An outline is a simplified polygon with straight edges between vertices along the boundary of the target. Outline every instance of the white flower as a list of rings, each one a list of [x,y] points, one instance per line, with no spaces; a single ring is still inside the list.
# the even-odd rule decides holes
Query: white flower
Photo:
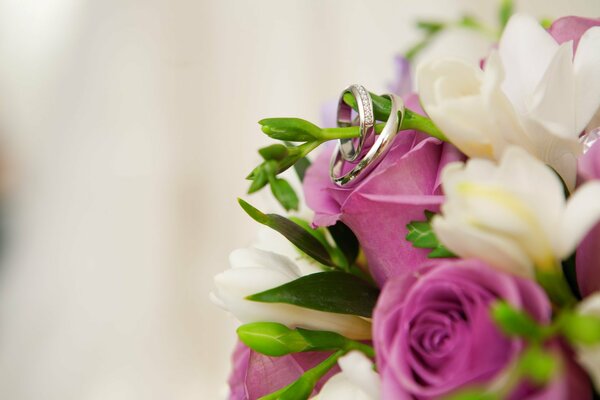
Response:
[[[452,142],[468,156],[499,159],[509,145],[518,145],[557,170],[571,189],[575,185],[576,161],[582,150],[578,138],[600,107],[600,27],[591,28],[582,37],[574,58],[571,41],[559,46],[534,18],[517,14],[511,18],[500,41],[498,50],[491,53],[483,71],[476,65],[457,60],[443,59],[424,64],[417,71],[417,83],[423,108]]]
[[[545,271],[555,271],[559,262],[571,254],[587,232],[600,218],[600,182],[589,182],[582,186],[566,201],[561,181],[552,170],[519,147],[510,147],[505,152],[498,166],[489,160],[472,159],[465,163],[451,163],[442,171],[442,181],[446,199],[442,207],[443,216],[436,216],[432,222],[434,231],[442,243],[459,256],[478,258],[502,270],[524,276],[533,276],[535,268]]]
[[[340,358],[338,362],[342,371],[328,380],[314,400],[376,400],[380,399],[380,382],[379,375],[373,371],[372,363],[366,356],[359,352],[353,351]]]
[[[323,271],[319,263],[308,256],[301,251],[282,235],[273,229],[263,226],[258,229],[257,239],[253,246],[255,248],[262,250],[273,252],[288,258],[299,268],[302,276]],[[312,218],[306,218],[309,220]]]
[[[369,339],[371,335],[371,323],[361,317],[323,312],[280,303],[264,303],[245,300],[247,296],[280,286],[302,276],[300,269],[288,258],[275,253],[254,248],[247,248],[233,251],[230,256],[231,269],[217,275],[214,279],[216,289],[211,295],[211,300],[216,304],[229,311],[243,323],[258,322],[276,322],[284,324],[290,327],[299,327],[310,329],[334,331],[354,339]]]
[[[593,346],[588,346],[580,345],[576,347],[577,361],[583,366],[590,376],[595,386],[596,390],[600,390],[600,343]],[[600,318],[600,292],[596,292],[580,303],[577,308],[579,313],[586,315],[592,315]]]

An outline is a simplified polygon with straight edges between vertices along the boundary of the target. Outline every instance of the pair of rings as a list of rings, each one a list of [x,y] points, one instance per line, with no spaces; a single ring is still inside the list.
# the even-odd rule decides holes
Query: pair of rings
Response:
[[[340,96],[337,112],[337,127],[348,127],[354,125],[353,110],[343,99],[346,93],[350,93],[355,98],[357,105],[357,116],[360,135],[358,139],[340,139],[333,153],[330,165],[330,177],[335,184],[342,187],[347,187],[357,184],[374,168],[378,165],[390,148],[391,144],[399,129],[404,115],[404,104],[401,98],[393,94],[386,94],[382,96],[388,98],[391,104],[389,116],[379,136],[375,140],[375,121],[371,97],[365,88],[360,85],[351,85],[344,90]],[[364,150],[365,144],[370,142],[374,143],[368,150]]]

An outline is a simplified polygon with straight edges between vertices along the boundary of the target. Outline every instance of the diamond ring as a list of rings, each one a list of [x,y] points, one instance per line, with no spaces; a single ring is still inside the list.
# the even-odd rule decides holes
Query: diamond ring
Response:
[[[378,136],[373,145],[361,159],[356,164],[350,163],[343,157],[342,144],[338,143],[333,153],[330,165],[330,176],[333,182],[338,186],[347,187],[351,186],[361,181],[372,169],[376,167],[390,148],[391,144],[399,129],[404,115],[404,104],[401,98],[393,94],[388,94],[381,96],[389,99],[391,104],[389,116],[382,131]]]
[[[349,127],[354,125],[353,110],[349,105],[344,102],[344,95],[351,92],[357,103],[358,119],[360,131],[360,137],[357,139],[339,139],[339,144],[342,157],[345,161],[352,162],[359,158],[367,138],[374,134],[374,120],[372,100],[367,91],[362,85],[355,84],[348,87],[341,93],[338,104],[337,113],[337,127]]]

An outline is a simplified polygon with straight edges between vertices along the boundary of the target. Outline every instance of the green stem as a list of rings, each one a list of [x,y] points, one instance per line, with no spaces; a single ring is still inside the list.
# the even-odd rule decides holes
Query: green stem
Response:
[[[277,174],[281,173],[291,167],[297,162],[308,155],[312,151],[322,144],[324,141],[311,141],[303,144],[294,148],[293,148],[295,153],[293,157],[289,157],[283,160],[278,166],[277,170]]]
[[[341,350],[336,352],[324,361],[313,368],[309,370],[302,375],[308,377],[312,381],[316,382],[320,379],[332,368],[336,365],[340,357],[347,353],[345,352],[347,351]]]
[[[547,272],[538,269],[536,272],[536,279],[540,285],[544,288],[552,302],[559,307],[570,307],[575,305],[577,301],[564,275],[560,269],[557,271]]]
[[[287,386],[277,391],[262,397],[258,400],[269,400],[288,399],[303,400],[308,399],[318,381],[330,370],[336,365],[340,357],[347,353],[345,350],[339,350],[324,361],[313,368],[305,372],[299,379]]]
[[[400,128],[400,130],[416,130],[424,132],[443,141],[448,141],[444,134],[436,127],[432,120],[426,117],[420,115],[411,110],[406,108]],[[391,104],[389,99],[370,93],[372,99],[375,118],[381,121],[387,120],[391,111]],[[330,134],[344,135],[342,138],[352,138],[360,136],[359,127],[349,127],[347,128],[328,128]],[[346,93],[344,96],[344,102],[356,110],[357,106],[356,100],[352,94]],[[376,132],[379,133],[383,127],[383,123],[379,129],[376,125]],[[334,137],[331,139],[337,139],[341,137]]]

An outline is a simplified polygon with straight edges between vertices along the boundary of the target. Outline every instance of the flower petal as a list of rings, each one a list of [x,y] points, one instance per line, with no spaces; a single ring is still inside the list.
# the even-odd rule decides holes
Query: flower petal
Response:
[[[554,40],[533,17],[515,13],[510,19],[499,42],[499,51],[506,75],[502,88],[519,112],[525,112],[529,94],[533,92],[540,81],[559,46]]]
[[[600,27],[595,27],[588,30],[581,38],[574,61],[576,107],[576,128],[578,133],[581,132],[596,113],[600,107]]]
[[[569,198],[559,230],[562,240],[558,245],[557,250],[557,255],[563,259],[567,257],[572,253],[588,231],[600,220],[600,181],[592,181],[584,184]]]
[[[501,270],[514,274],[527,277],[533,276],[533,267],[528,257],[512,240],[480,230],[477,230],[463,223],[457,223],[446,217],[437,216],[433,219],[432,224],[435,233],[439,240],[450,250],[463,258],[477,258],[486,262]]]
[[[532,118],[545,127],[546,131],[565,138],[578,137],[582,129],[577,130],[575,124],[575,79],[573,71],[572,52],[572,43],[568,42],[560,46],[548,66],[541,80],[531,95],[531,103],[527,105],[528,113],[527,117]]]

